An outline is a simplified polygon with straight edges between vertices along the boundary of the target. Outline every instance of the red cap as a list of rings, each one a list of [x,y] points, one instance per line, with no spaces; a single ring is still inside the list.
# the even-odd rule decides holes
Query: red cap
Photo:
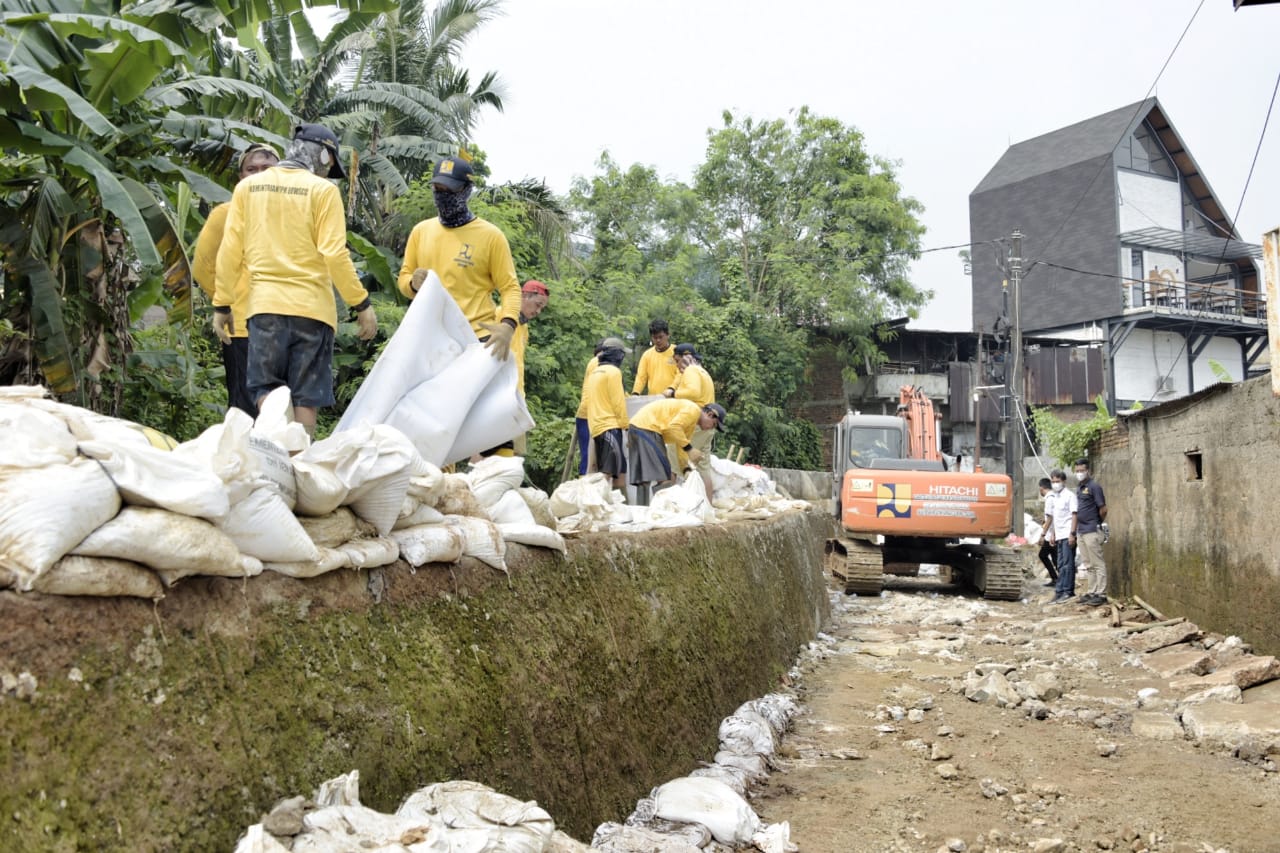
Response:
[[[530,293],[541,294],[549,297],[549,290],[545,284],[537,280],[530,280],[525,282],[522,288],[522,293]]]

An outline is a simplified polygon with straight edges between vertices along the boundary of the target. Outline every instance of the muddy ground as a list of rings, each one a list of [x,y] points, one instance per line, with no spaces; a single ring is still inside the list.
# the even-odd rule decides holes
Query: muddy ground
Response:
[[[1029,578],[1023,602],[989,602],[957,590],[912,579],[876,598],[846,597],[832,586],[834,612],[828,638],[803,656],[794,674],[805,709],[782,744],[777,769],[751,802],[764,821],[790,821],[791,837],[803,853],[866,851],[1233,851],[1280,851],[1280,777],[1271,756],[1188,739],[1176,728],[1179,708],[1168,682],[1141,665],[1138,655],[1118,645],[1125,629],[1109,627],[1109,607],[1045,606],[1051,592]],[[1013,667],[1009,679],[1058,683],[1064,695],[1012,709],[966,699],[966,678],[981,661]],[[1172,725],[1133,726],[1143,687],[1162,691],[1144,700],[1147,718]],[[1244,702],[1274,700],[1276,681],[1244,691]]]

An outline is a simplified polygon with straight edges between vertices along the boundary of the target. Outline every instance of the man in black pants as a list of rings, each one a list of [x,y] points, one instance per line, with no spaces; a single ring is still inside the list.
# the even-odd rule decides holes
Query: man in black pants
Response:
[[[1050,502],[1054,500],[1051,480],[1047,478],[1041,478],[1038,485],[1041,498],[1045,505],[1043,524],[1039,546],[1038,558],[1047,571],[1050,578],[1049,582],[1045,583],[1044,587],[1055,587],[1058,579],[1058,573],[1056,567],[1056,545],[1049,541],[1045,534],[1052,529],[1052,509]]]

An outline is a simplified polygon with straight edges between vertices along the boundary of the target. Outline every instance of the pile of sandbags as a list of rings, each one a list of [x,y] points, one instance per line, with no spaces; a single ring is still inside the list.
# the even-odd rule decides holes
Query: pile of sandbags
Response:
[[[633,814],[623,823],[604,823],[597,828],[591,847],[611,853],[637,853],[659,849],[666,851],[697,851],[713,841],[736,848],[753,848],[769,853],[789,853],[798,849],[790,843],[788,823],[764,825],[745,798],[751,787],[768,777],[769,760],[799,707],[793,698],[785,694],[770,694],[743,704],[735,713],[722,721],[719,732],[720,746],[713,763],[652,789],[650,796],[639,801]]]
[[[0,587],[64,595],[162,597],[165,589],[191,575],[249,577],[266,570],[304,579],[345,568],[368,569],[404,559],[415,567],[428,562],[453,562],[467,554],[505,572],[505,538],[564,551],[563,538],[534,519],[533,505],[547,524],[546,494],[520,488],[524,475],[522,459],[480,464],[468,475],[445,474],[424,459],[404,435],[387,425],[357,426],[312,444],[301,426],[289,420],[289,389],[278,389],[265,399],[257,421],[237,409],[192,441],[177,445],[154,430],[47,399],[41,387],[0,388]]]
[[[368,850],[405,851],[420,853],[507,851],[514,853],[586,853],[590,849],[556,829],[552,818],[534,802],[522,802],[475,782],[453,781],[430,785],[412,793],[392,815],[381,813],[359,804],[358,770],[321,784],[311,801],[298,796],[281,802],[257,824],[250,827],[235,847],[235,853],[304,853],[363,853]]]

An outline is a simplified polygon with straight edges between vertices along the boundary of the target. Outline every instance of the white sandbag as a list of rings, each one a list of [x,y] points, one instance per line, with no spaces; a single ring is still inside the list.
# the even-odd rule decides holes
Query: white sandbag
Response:
[[[80,458],[67,465],[53,465],[40,468],[7,469],[0,476],[0,566],[12,572],[18,590],[29,590],[33,581],[72,549],[90,533],[116,515],[121,505],[120,493],[100,465],[92,460]]]
[[[764,757],[759,755],[744,755],[722,749],[714,756],[714,762],[719,765],[738,768],[744,771],[753,782],[765,779],[768,774],[768,766]]]
[[[338,500],[339,504],[350,505],[356,514],[372,523],[381,536],[390,531],[399,514],[408,486],[417,451],[404,435],[385,425],[365,426],[333,434],[293,457],[293,464],[299,483],[299,503],[306,496],[306,505],[300,512],[313,515],[315,509],[332,510],[327,502],[317,505],[312,489],[318,484],[325,486],[325,494],[331,499],[339,490],[333,489],[333,480],[323,472],[330,472],[346,490]]]
[[[156,570],[165,587],[172,587],[179,581],[187,577],[201,575],[240,578],[250,578],[261,574],[263,570],[263,563],[255,557],[240,554],[234,567],[230,571],[216,573],[196,567],[192,567],[175,570]]]
[[[0,403],[0,468],[36,468],[56,464],[68,464],[77,457],[77,442],[64,421],[53,414],[15,402]]]
[[[49,399],[37,398],[26,398],[23,403],[32,408],[52,414],[64,421],[66,427],[78,441],[97,441],[112,446],[143,446],[164,451],[172,450],[177,444],[171,437],[152,428],[129,421],[100,414],[87,409]]]
[[[346,554],[347,565],[355,569],[365,569],[388,565],[399,559],[399,544],[389,537],[376,537],[374,538],[353,540],[343,544],[336,549]]]
[[[491,520],[464,516],[446,516],[446,524],[457,530],[463,541],[463,553],[505,573],[507,569],[505,562],[505,544],[499,531]]]
[[[776,487],[772,480],[764,470],[756,466],[742,465],[723,458],[712,455],[710,464],[713,492],[716,497],[737,497],[753,495],[769,495],[776,494]]]
[[[703,847],[681,834],[669,833],[642,826],[631,826],[611,822],[599,825],[594,832],[590,849],[604,853],[650,853],[655,850],[664,853],[702,853]]]
[[[164,588],[158,576],[146,567],[127,560],[97,557],[68,556],[61,559],[34,580],[30,589],[35,592],[68,596],[123,596],[153,599],[164,598]]]
[[[428,563],[453,563],[458,561],[462,556],[465,543],[462,535],[455,527],[441,523],[391,531],[390,536],[398,545],[401,558],[415,568]]]
[[[713,764],[711,765],[697,768],[689,773],[689,777],[704,777],[716,779],[724,783],[739,794],[745,796],[750,784],[750,775],[740,768]]]
[[[599,472],[564,482],[550,495],[550,506],[557,519],[583,512],[599,517],[607,515],[612,505],[612,501],[610,497],[611,485],[605,474]]]
[[[507,542],[515,542],[527,545],[555,550],[561,553],[565,553],[566,547],[563,537],[556,531],[536,524],[515,524],[499,523],[497,526],[502,539]]]
[[[466,516],[488,519],[488,515],[471,491],[466,477],[462,474],[451,473],[443,475],[440,494],[435,506],[442,514]]]
[[[496,523],[516,525],[533,526],[537,524],[527,503],[514,489],[504,493],[498,500],[487,507],[488,516]]]
[[[305,561],[263,561],[264,569],[295,578],[313,578],[340,569],[350,567],[350,558],[344,550],[319,546],[316,559]]]
[[[521,486],[525,478],[524,459],[518,456],[508,457],[494,455],[485,458],[474,464],[466,474],[470,488],[480,504],[487,509],[491,507],[507,493]]]
[[[156,508],[123,507],[118,515],[91,533],[71,551],[77,555],[128,559],[156,570],[223,576],[242,575],[239,550],[229,537],[208,521]]]
[[[368,853],[375,850],[384,853],[408,853],[412,850],[427,853],[463,852],[467,849],[434,844],[437,839],[445,840],[447,829],[439,820],[426,815],[401,816],[384,814],[359,804],[331,806],[308,812],[303,817],[303,831],[293,838],[289,849],[294,853]]]
[[[313,465],[295,458],[292,462],[294,468],[297,500],[294,509],[298,515],[317,517],[328,515],[339,507],[347,496],[349,490],[334,470],[320,465]]]
[[[286,385],[275,389],[267,394],[258,405],[258,417],[254,420],[253,432],[281,447],[287,452],[300,452],[310,446],[311,440],[304,426],[294,420],[290,389]]]
[[[666,783],[655,789],[652,796],[655,803],[655,815],[666,820],[701,824],[707,827],[717,841],[726,844],[746,844],[760,828],[760,820],[743,797],[723,782],[705,777],[682,777]]]
[[[703,482],[697,471],[690,471],[681,484],[656,492],[650,501],[650,515],[655,524],[661,523],[657,516],[674,515],[690,515],[704,523],[715,521],[715,509],[708,503]]]
[[[422,459],[420,465],[425,469],[425,473],[412,475],[407,494],[424,505],[434,506],[438,500],[444,487],[444,475],[438,467]]]
[[[521,487],[515,490],[527,504],[537,524],[554,529],[556,525],[556,518],[551,509],[549,495],[541,489],[534,487]]]
[[[319,560],[319,552],[296,518],[272,487],[262,486],[256,488],[247,496],[235,504],[225,519],[217,524],[232,540],[241,552],[266,562],[285,563],[313,563]]]
[[[253,431],[248,436],[248,447],[253,456],[260,474],[267,481],[273,484],[291,510],[295,507],[297,500],[296,478],[288,449],[265,436]]]
[[[763,853],[798,853],[799,847],[790,841],[789,822],[783,821],[778,823],[765,825],[752,836],[751,843]]]
[[[411,794],[396,811],[396,817],[439,822],[447,828],[447,845],[440,850],[464,852],[501,851],[505,853],[542,853],[555,830],[554,822],[548,813],[532,801],[525,802],[499,793],[481,784],[462,779],[429,785]]]
[[[187,458],[143,444],[113,445],[98,441],[83,441],[78,445],[81,453],[99,462],[115,483],[125,503],[137,506],[158,507],[183,514],[215,521],[226,516],[229,508],[228,494],[222,480],[208,469]]]
[[[325,781],[318,787],[311,799],[320,807],[338,805],[360,805],[359,790],[359,769],[354,769],[349,772]]]
[[[743,703],[736,712],[740,714],[748,711],[757,713],[767,721],[777,737],[781,737],[790,725],[792,719],[798,714],[800,709],[799,705],[794,697],[783,693],[772,693]]]
[[[336,430],[341,432],[367,424],[388,424],[404,433],[426,461],[439,465],[455,462],[502,443],[533,428],[523,398],[517,393],[515,360],[497,361],[480,343],[456,303],[432,271],[423,284],[395,332],[347,408]]]
[[[262,824],[254,824],[247,829],[245,833],[238,841],[233,853],[290,853],[290,848],[284,846],[272,835],[266,831]]]
[[[723,749],[745,755],[755,754],[765,756],[771,755],[776,751],[777,743],[772,727],[764,717],[753,711],[739,709],[736,713],[723,719],[719,728],[720,745]]]
[[[340,507],[327,514],[318,517],[304,516],[298,517],[298,522],[316,546],[337,547],[355,538],[367,529],[368,533],[372,534],[373,530],[372,526],[361,522],[349,508]]]
[[[173,455],[190,461],[210,471],[234,492],[231,499],[237,499],[252,490],[254,481],[260,476],[257,458],[249,448],[249,436],[254,423],[248,414],[238,408],[232,407],[227,410],[222,423],[211,426],[194,439],[180,444],[173,450]]]
[[[445,515],[433,506],[420,502],[417,498],[406,495],[401,508],[400,514],[392,529],[402,529],[427,524],[435,524],[442,523]]]

